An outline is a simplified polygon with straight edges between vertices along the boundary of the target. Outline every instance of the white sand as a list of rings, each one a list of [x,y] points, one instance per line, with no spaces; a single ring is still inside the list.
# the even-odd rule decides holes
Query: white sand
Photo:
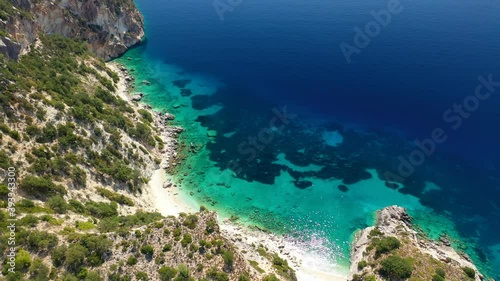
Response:
[[[153,174],[148,184],[148,187],[145,191],[147,197],[157,211],[165,216],[177,216],[180,212],[191,213],[199,211],[199,208],[194,200],[188,200],[175,184],[167,188],[163,188],[163,183],[170,180],[163,169],[157,169]]]
[[[282,237],[256,230],[252,230],[247,227],[230,222],[226,220],[220,223],[223,234],[231,240],[243,252],[246,259],[258,261],[260,267],[267,271],[272,267],[271,263],[256,252],[254,246],[263,245],[268,251],[277,253],[288,261],[290,266],[296,271],[296,276],[299,281],[346,281],[348,278],[348,269],[343,270],[329,261],[319,253],[306,250],[311,243],[298,243],[295,241],[288,240]]]

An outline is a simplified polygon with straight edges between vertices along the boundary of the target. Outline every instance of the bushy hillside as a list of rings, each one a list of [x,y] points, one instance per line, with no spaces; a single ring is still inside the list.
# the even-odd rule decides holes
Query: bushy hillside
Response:
[[[145,194],[150,175],[171,157],[176,157],[175,147],[178,128],[170,129],[159,113],[153,112],[146,106],[125,100],[117,89],[124,85],[118,74],[109,69],[104,61],[88,51],[88,43],[75,38],[40,33],[24,55],[17,61],[0,54],[0,258],[2,262],[0,280],[222,280],[275,280],[294,279],[289,277],[278,277],[252,269],[232,242],[221,236],[215,214],[202,209],[200,213],[165,218],[156,212]],[[2,11],[1,17],[19,16],[20,10],[3,1],[0,6],[11,7]],[[293,271],[280,259],[284,269],[293,277]],[[4,29],[0,29],[8,37],[15,37]],[[107,1],[116,6],[120,1]]]

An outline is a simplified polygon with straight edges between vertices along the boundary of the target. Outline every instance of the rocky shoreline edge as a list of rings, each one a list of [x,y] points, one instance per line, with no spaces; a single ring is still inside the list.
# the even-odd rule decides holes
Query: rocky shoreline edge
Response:
[[[446,280],[470,280],[481,281],[485,279],[469,257],[464,253],[458,253],[445,238],[435,241],[426,238],[424,234],[416,230],[412,223],[412,219],[405,208],[397,206],[390,206],[376,212],[376,225],[361,230],[357,233],[351,249],[351,273],[350,280],[386,280],[380,275],[384,275],[384,267],[379,265],[384,263],[384,257],[399,256],[413,261],[413,271],[409,280],[440,280],[433,271],[446,272]],[[372,275],[377,279],[365,279]]]

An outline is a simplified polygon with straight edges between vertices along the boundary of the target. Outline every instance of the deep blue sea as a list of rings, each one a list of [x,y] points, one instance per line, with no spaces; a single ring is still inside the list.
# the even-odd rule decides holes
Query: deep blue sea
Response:
[[[325,0],[253,1],[135,0],[145,17],[147,41],[124,56],[121,60],[136,72],[138,89],[146,94],[146,101],[160,109],[165,108],[177,116],[176,122],[187,128],[184,139],[202,147],[202,152],[189,156],[183,170],[202,169],[207,173],[185,173],[183,181],[201,203],[210,202],[217,210],[234,214],[277,231],[292,233],[312,231],[327,240],[337,261],[348,261],[349,240],[355,230],[373,223],[373,211],[391,204],[398,204],[409,208],[419,226],[435,239],[444,232],[457,239],[455,246],[468,253],[487,275],[500,279],[500,121],[500,2],[496,0],[375,0]],[[207,137],[207,130],[216,130],[217,136]],[[153,83],[149,86],[140,83],[144,79]],[[415,140],[422,141],[420,150]]]

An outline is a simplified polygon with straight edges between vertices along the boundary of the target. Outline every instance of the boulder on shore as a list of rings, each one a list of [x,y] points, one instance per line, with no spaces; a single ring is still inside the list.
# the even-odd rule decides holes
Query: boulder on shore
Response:
[[[131,100],[134,101],[138,102],[138,101],[142,100],[143,96],[144,96],[143,93],[135,93],[134,95],[133,93]]]
[[[169,113],[165,113],[164,115],[164,119],[167,120],[173,120],[175,119],[175,115]]]

